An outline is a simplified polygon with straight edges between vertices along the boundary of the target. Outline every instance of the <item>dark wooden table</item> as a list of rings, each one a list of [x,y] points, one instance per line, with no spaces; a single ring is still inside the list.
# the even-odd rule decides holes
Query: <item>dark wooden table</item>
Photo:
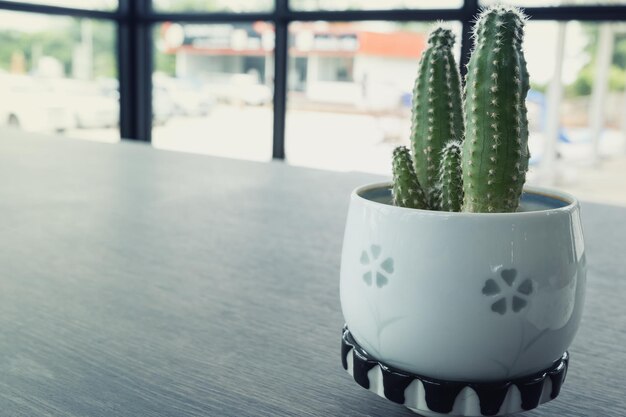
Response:
[[[409,411],[360,388],[342,368],[339,351],[342,320],[338,294],[340,251],[349,193],[355,186],[380,178],[356,173],[335,173],[291,167],[281,163],[254,163],[154,150],[148,146],[126,143],[115,145],[41,137],[4,131],[0,131],[0,416],[411,416]],[[594,204],[582,204],[589,263],[587,301],[582,327],[571,350],[571,369],[560,398],[525,416],[626,417],[626,208]]]

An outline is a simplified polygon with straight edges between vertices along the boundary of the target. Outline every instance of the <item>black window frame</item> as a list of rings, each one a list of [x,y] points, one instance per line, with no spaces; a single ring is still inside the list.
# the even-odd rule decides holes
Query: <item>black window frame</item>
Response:
[[[260,20],[274,24],[276,36],[274,55],[273,148],[272,155],[274,159],[285,159],[285,127],[287,104],[288,26],[293,21],[318,21],[341,22],[374,21],[418,22],[439,20],[461,22],[462,28],[460,70],[464,73],[472,45],[471,28],[480,7],[478,0],[465,0],[460,8],[326,11],[308,11],[292,10],[289,6],[289,0],[274,0],[275,6],[274,11],[253,13],[207,12],[169,12],[153,10],[151,0],[119,0],[119,9],[109,11],[93,10],[26,3],[22,3],[0,0],[0,10],[5,10],[104,20],[115,23],[117,32],[116,53],[120,91],[120,136],[124,139],[151,143],[152,125],[152,95],[153,49],[152,29],[154,25],[169,21],[188,23],[252,23]],[[529,7],[523,9],[532,20],[605,22],[626,20],[626,5],[571,5],[573,6]]]

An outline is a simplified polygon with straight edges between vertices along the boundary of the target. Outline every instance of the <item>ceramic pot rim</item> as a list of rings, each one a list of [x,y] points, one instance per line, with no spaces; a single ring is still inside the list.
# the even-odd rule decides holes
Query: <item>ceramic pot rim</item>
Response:
[[[384,207],[390,210],[394,210],[404,214],[410,213],[440,217],[468,217],[489,217],[493,218],[500,217],[526,217],[545,216],[546,214],[571,213],[579,207],[579,202],[573,195],[563,192],[541,187],[527,186],[524,187],[524,192],[567,204],[560,207],[518,212],[506,213],[483,213],[461,212],[451,212],[430,210],[409,208],[396,206],[375,201],[365,198],[362,194],[368,191],[384,188],[390,188],[393,183],[389,181],[372,183],[357,187],[351,192],[351,199],[367,205],[378,207]]]

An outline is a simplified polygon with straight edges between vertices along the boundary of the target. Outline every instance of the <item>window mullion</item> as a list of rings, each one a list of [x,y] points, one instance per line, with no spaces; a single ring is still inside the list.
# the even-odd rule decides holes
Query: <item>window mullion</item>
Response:
[[[118,55],[120,106],[120,133],[122,138],[150,142],[152,125],[152,52],[153,48],[151,26],[144,17],[148,14],[150,0],[120,0],[120,12],[126,17],[118,26]]]
[[[276,0],[274,16],[275,34],[275,48],[274,91],[273,140],[273,150],[272,155],[274,159],[285,159],[285,131],[287,91],[287,71],[288,49],[288,26],[289,22],[287,17],[288,11],[288,0]]]

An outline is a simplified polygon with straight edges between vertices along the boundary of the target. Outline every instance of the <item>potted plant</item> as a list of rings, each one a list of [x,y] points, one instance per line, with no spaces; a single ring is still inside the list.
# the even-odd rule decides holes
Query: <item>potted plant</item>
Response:
[[[568,365],[567,350],[579,326],[585,291],[585,255],[578,203],[573,197],[554,191],[523,187],[529,159],[525,98],[530,85],[522,48],[524,16],[518,9],[497,5],[482,12],[475,25],[475,46],[469,63],[463,95],[457,66],[451,51],[455,39],[450,31],[440,27],[429,34],[428,47],[421,59],[414,91],[411,140],[412,152],[402,146],[393,152],[393,183],[367,185],[352,192],[343,246],[340,288],[342,309],[346,323],[342,340],[342,364],[360,385],[425,416],[494,416],[529,410],[558,396]]]

